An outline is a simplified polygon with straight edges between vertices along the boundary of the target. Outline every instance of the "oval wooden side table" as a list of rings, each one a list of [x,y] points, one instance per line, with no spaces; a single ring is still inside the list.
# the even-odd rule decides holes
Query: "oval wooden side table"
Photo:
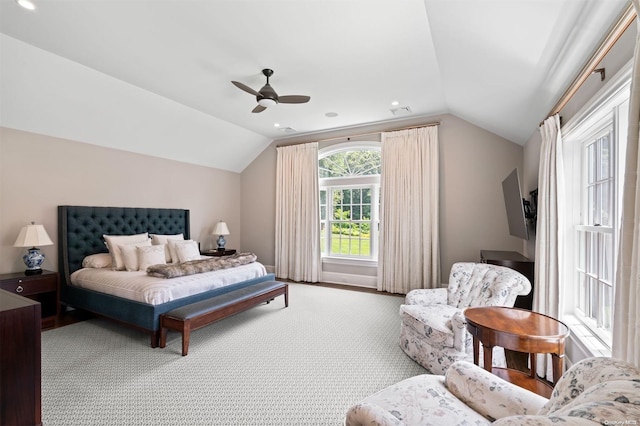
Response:
[[[485,369],[510,382],[548,398],[553,388],[545,381],[539,380],[536,374],[536,354],[551,354],[553,370],[553,385],[563,373],[563,362],[565,347],[565,342],[570,333],[569,328],[561,322],[551,317],[538,313],[522,309],[503,307],[475,307],[467,308],[464,312],[467,322],[467,329],[473,337],[473,349],[474,363],[478,365],[479,353],[479,342],[483,343],[483,360]],[[511,369],[492,367],[492,354],[494,345],[511,350],[530,354],[530,374]]]

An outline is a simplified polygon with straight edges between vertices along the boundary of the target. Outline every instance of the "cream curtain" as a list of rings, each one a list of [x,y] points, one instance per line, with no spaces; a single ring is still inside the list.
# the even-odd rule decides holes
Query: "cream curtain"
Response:
[[[382,133],[381,201],[378,273],[378,291],[405,294],[412,289],[421,288],[432,288],[440,286],[439,232],[438,201],[439,196],[438,135],[437,126]]]
[[[308,143],[277,148],[276,189],[275,257],[275,272],[277,277],[297,281],[316,282],[320,281],[321,267],[319,207],[318,158],[318,143]]]
[[[555,318],[559,318],[561,303],[561,295],[559,283],[564,252],[563,234],[564,202],[564,175],[559,114],[546,119],[540,129],[542,139],[538,180],[538,204],[537,217],[534,280],[533,310]],[[538,355],[537,374],[542,377],[552,378],[550,356]]]
[[[615,303],[613,323],[613,335],[612,356],[623,359],[640,367],[640,186],[638,180],[640,169],[640,162],[638,146],[640,137],[639,133],[640,111],[640,35],[636,40],[631,87],[629,115],[629,125],[624,178],[622,217],[617,272],[615,288]],[[640,13],[640,0],[632,0],[636,13]]]

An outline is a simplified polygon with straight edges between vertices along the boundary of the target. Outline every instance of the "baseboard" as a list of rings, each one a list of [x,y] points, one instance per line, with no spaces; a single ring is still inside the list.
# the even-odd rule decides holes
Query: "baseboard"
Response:
[[[377,277],[371,276],[359,275],[343,273],[329,272],[322,272],[322,282],[334,284],[341,284],[362,287],[377,289]]]
[[[332,284],[338,284],[377,289],[377,277],[343,273],[329,272],[322,272],[321,279],[322,282]],[[271,265],[264,265],[267,272],[270,273],[275,273],[275,266]]]

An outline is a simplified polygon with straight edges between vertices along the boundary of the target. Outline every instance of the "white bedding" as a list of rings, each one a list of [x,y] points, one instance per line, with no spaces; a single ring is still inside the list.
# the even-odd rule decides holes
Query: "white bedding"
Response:
[[[81,268],[70,275],[72,285],[120,297],[153,305],[157,305],[195,294],[266,275],[266,268],[259,261],[232,268],[168,279],[153,277],[142,271],[129,272],[125,271],[115,271],[108,268]]]

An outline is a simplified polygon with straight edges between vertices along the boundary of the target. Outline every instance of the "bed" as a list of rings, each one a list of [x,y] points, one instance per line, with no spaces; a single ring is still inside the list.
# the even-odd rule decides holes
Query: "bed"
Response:
[[[190,238],[189,210],[179,209],[116,207],[58,206],[58,252],[60,280],[60,303],[64,306],[85,310],[138,329],[150,335],[152,348],[158,346],[160,315],[176,308],[260,282],[273,280],[275,275],[264,272],[253,278],[237,282],[226,282],[221,286],[193,294],[172,296],[149,303],[141,300],[133,300],[120,293],[110,294],[91,288],[80,287],[72,284],[71,277],[73,273],[76,279],[83,268],[82,263],[86,256],[101,253],[109,253],[102,235],[132,235],[146,232],[163,235],[182,234],[186,240]],[[146,279],[137,274],[122,272],[122,276],[130,274],[138,279]],[[206,281],[206,275],[202,277],[191,277],[192,280]],[[166,281],[169,285],[172,279]]]

